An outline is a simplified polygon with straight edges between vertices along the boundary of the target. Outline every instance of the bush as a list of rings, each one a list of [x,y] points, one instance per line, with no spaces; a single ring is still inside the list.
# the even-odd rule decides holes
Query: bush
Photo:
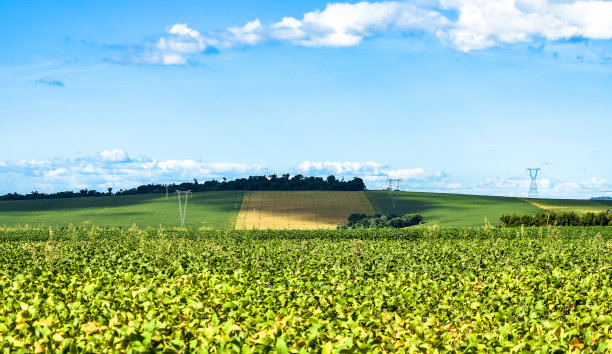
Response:
[[[398,215],[394,214],[386,215],[376,214],[373,216],[368,216],[364,214],[354,213],[349,216],[347,224],[337,227],[342,229],[350,228],[354,229],[365,228],[402,228],[417,225],[423,223],[423,216],[416,214],[412,214]]]

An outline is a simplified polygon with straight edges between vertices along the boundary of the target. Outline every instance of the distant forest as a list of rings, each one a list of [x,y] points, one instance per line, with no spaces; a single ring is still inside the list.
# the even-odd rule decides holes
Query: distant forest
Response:
[[[284,174],[279,177],[275,174],[265,176],[251,176],[228,181],[224,178],[220,181],[212,180],[199,183],[196,178],[191,182],[185,182],[178,184],[168,184],[168,193],[173,193],[178,190],[191,190],[192,192],[244,190],[253,191],[273,190],[278,191],[311,191],[316,190],[339,191],[361,191],[366,189],[365,184],[361,178],[355,177],[350,181],[338,180],[335,176],[331,175],[326,178],[318,177],[306,177],[300,174],[291,177],[290,174]],[[94,190],[83,189],[78,192],[68,191],[53,193],[40,193],[36,191],[26,194],[10,193],[0,196],[0,200],[56,199],[65,198],[90,197],[121,195],[152,194],[166,193],[166,186],[161,184],[148,184],[129,189],[121,189],[114,194],[112,188],[108,188],[106,192],[101,192]]]

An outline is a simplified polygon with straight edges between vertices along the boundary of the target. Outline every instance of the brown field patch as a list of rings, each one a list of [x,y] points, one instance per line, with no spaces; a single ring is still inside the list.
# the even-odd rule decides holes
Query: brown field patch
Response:
[[[358,191],[252,191],[246,193],[236,222],[236,229],[334,229],[339,225],[347,222],[348,216],[353,213],[363,213],[371,216],[376,212],[363,192]]]
[[[595,200],[584,200],[562,199],[529,199],[519,198],[522,200],[545,211],[549,211],[554,213],[575,212],[579,214],[583,214],[589,212],[597,213],[600,212],[604,212],[610,208],[610,206]]]

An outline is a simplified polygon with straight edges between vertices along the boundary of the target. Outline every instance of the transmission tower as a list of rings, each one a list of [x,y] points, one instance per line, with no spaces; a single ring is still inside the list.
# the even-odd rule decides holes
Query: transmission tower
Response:
[[[168,191],[168,185],[166,185],[168,184],[164,185],[166,189],[166,193],[165,196],[167,200],[169,198]]]
[[[395,210],[397,202],[396,194],[394,192],[395,190],[399,190],[400,182],[401,184],[402,179],[387,179],[388,183],[388,188],[387,188],[392,205],[392,208]],[[396,186],[395,187],[395,188],[392,187]]]
[[[540,170],[540,168],[528,168],[528,169],[531,179],[530,190],[529,188],[528,198],[538,198],[538,193],[536,180],[538,175],[538,173]]]
[[[188,196],[192,192],[189,190],[185,191],[181,191],[177,190],[176,192],[178,197],[181,226],[182,228],[184,225],[185,219],[187,206]],[[185,202],[183,207],[181,204],[181,195],[182,193],[185,197],[184,202]]]

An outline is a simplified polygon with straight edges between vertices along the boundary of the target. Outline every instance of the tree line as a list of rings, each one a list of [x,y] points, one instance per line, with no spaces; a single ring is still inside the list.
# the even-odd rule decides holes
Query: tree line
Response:
[[[513,214],[505,214],[500,217],[500,227],[534,226],[603,226],[612,225],[612,210],[607,210],[609,211],[596,213],[588,212],[582,215],[579,215],[574,212],[565,212],[557,214],[553,213],[547,213],[525,214],[519,215],[515,213]]]
[[[200,182],[196,179],[191,182],[165,185],[161,184],[149,184],[127,189],[121,189],[113,194],[113,188],[108,188],[106,192],[101,192],[94,190],[83,189],[78,192],[70,191],[51,193],[40,193],[36,191],[27,194],[11,193],[0,196],[0,200],[59,199],[63,198],[92,197],[120,195],[153,194],[166,193],[166,187],[169,194],[181,190],[189,190],[193,192],[216,191],[232,191],[236,190],[255,191],[277,190],[282,191],[309,191],[316,190],[339,191],[361,191],[367,189],[361,178],[355,177],[351,180],[337,179],[333,174],[326,178],[310,176],[284,174],[280,176],[273,175],[251,176],[244,178],[239,178],[229,181],[225,178],[219,181],[214,179],[209,181]]]

